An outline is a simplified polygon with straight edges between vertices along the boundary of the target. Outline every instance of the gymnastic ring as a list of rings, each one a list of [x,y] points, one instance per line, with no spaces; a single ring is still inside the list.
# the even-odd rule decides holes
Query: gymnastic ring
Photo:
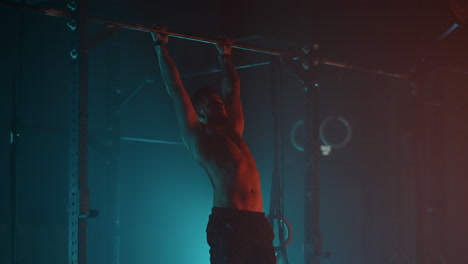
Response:
[[[287,231],[287,237],[285,243],[284,241],[284,246],[287,247],[291,244],[293,236],[293,231],[292,226],[287,218],[283,217],[282,219],[276,218],[271,218],[268,215],[267,218],[269,219],[274,231],[274,221],[275,219],[278,220],[286,227]],[[277,248],[276,246],[275,248]]]
[[[340,116],[336,117],[337,116],[330,116],[321,122],[319,132],[320,138],[323,143],[333,148],[340,148],[346,146],[350,141],[352,137],[352,129],[350,124],[344,117]],[[339,120],[345,126],[347,131],[346,136],[344,140],[338,144],[334,144],[329,141],[325,136],[325,129],[326,125],[335,120]],[[291,130],[290,137],[291,142],[294,147],[298,150],[302,152],[304,151],[304,146],[299,145],[296,139],[296,131],[298,127],[304,125],[304,120],[298,120],[293,126]]]
[[[462,23],[466,22],[468,19],[468,1],[456,0],[450,0],[450,6],[453,13],[458,20]]]
[[[290,137],[291,142],[294,147],[298,150],[302,152],[304,151],[304,147],[300,145],[297,143],[295,135],[296,135],[296,130],[297,130],[299,126],[304,125],[304,124],[303,120],[298,120],[294,125],[291,130]]]
[[[319,131],[320,138],[324,144],[325,144],[333,148],[341,148],[347,145],[350,141],[352,137],[352,129],[350,124],[344,117],[340,116],[329,116],[321,122],[320,128]],[[338,121],[342,123],[345,127],[346,129],[346,135],[344,139],[341,142],[337,143],[331,143],[329,139],[327,139],[325,131],[327,125],[334,121]]]

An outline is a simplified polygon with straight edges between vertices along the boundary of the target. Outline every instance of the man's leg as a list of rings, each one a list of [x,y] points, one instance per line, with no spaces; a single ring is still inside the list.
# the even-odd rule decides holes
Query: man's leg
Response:
[[[215,220],[208,223],[207,234],[207,240],[210,247],[210,258],[211,264],[246,264],[246,259],[251,250],[248,248],[251,247],[250,243],[240,231],[239,233],[239,226],[237,222]]]
[[[210,258],[211,264],[246,264],[247,253],[248,253],[246,245],[240,244],[235,241],[221,240],[217,244],[211,247],[210,252]],[[255,264],[260,264],[259,262]]]
[[[256,243],[251,247],[251,251],[249,253],[247,264],[275,264],[277,263],[276,259],[275,250],[273,246],[274,234],[273,230],[269,222],[266,219],[258,224],[257,230],[259,231],[255,238],[251,239]]]
[[[251,248],[250,256],[246,259],[249,259],[244,263],[249,264],[276,264],[277,262],[274,249],[273,246],[266,244],[262,245],[257,245]]]

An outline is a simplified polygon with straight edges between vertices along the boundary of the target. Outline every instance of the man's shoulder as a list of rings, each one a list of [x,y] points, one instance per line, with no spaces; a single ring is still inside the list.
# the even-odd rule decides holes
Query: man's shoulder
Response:
[[[233,130],[228,128],[219,130],[211,128],[201,123],[199,124],[201,125],[191,131],[188,141],[189,141],[191,145],[191,149],[198,151],[205,149],[209,149],[213,147],[213,144],[221,144],[225,143],[225,140],[236,142],[243,137],[237,133]]]
[[[207,134],[205,126],[201,123],[199,123],[199,124],[189,131],[189,132],[186,136],[185,143],[189,150],[193,152],[193,151],[197,151],[200,145],[204,143],[207,139]]]

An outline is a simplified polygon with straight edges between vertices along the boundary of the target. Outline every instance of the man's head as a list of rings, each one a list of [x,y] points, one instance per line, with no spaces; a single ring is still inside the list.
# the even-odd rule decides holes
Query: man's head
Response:
[[[195,93],[191,96],[191,100],[197,114],[198,118],[201,122],[205,124],[212,123],[220,123],[224,122],[227,118],[227,114],[223,102],[219,96],[213,88],[209,86],[204,86],[198,89],[197,89]]]

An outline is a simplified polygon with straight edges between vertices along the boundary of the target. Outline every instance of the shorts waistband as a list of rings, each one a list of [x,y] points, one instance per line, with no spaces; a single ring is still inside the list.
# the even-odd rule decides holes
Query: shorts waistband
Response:
[[[265,215],[265,213],[263,212],[259,212],[244,210],[237,209],[233,208],[213,207],[212,206],[212,210],[211,210],[213,214],[232,215],[232,216],[241,215],[246,215],[260,217],[264,217]]]

